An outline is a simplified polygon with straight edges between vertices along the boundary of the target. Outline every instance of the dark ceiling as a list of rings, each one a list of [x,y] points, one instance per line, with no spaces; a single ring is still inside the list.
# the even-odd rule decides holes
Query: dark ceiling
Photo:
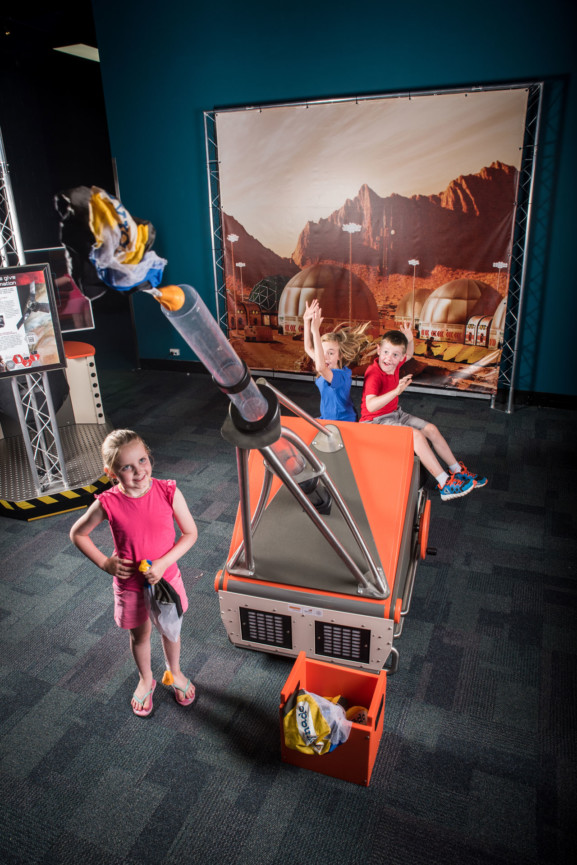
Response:
[[[28,249],[59,245],[58,223],[53,202],[56,192],[81,185],[96,185],[108,190],[115,187],[99,63],[53,50],[57,47],[82,43],[95,48],[96,42],[91,0],[46,0],[46,5],[28,0],[1,0],[0,26],[0,126],[24,247]]]
[[[21,50],[49,49],[66,45],[82,43],[96,48],[96,36],[92,12],[91,0],[57,0],[47,3],[20,0],[9,5],[3,3],[3,11],[0,15],[0,50],[15,48]]]

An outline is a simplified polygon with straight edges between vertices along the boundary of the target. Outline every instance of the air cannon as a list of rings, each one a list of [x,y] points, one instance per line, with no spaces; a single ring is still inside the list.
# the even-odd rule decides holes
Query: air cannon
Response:
[[[258,388],[244,362],[240,359],[196,290],[188,285],[179,285],[182,296],[172,290],[169,303],[158,297],[163,313],[211,374],[214,382],[231,399],[229,413],[222,427],[222,436],[236,447],[240,495],[240,509],[243,531],[243,541],[228,564],[228,569],[237,574],[255,575],[252,538],[268,501],[272,484],[271,472],[280,479],[355,578],[359,593],[385,598],[389,591],[382,570],[377,567],[348,508],[328,474],[325,465],[294,431],[281,428],[279,392],[263,383]],[[369,570],[360,567],[321,515],[330,513],[332,501],[336,502]],[[256,448],[263,455],[267,471],[255,513],[251,515],[248,466],[248,453]],[[338,430],[334,427],[327,429],[289,401],[290,407],[315,426],[323,440],[321,450],[334,450],[340,448]]]

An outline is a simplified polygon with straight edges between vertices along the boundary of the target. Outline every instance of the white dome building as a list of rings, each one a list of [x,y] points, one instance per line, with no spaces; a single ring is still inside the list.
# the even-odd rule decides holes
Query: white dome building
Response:
[[[410,321],[418,328],[421,318],[421,312],[424,304],[431,294],[430,290],[426,289],[418,289],[415,291],[411,291],[404,295],[397,306],[394,317],[396,323],[401,324],[405,321]]]
[[[504,340],[506,314],[507,312],[507,298],[503,298],[496,311],[492,320],[489,332],[489,338],[488,347],[494,349],[502,347]]]
[[[421,310],[419,329],[419,336],[423,339],[433,338],[462,343],[466,343],[466,330],[469,320],[477,315],[480,319],[493,316],[501,300],[500,294],[489,285],[479,280],[463,278],[446,283],[430,293]]]
[[[298,334],[303,332],[303,314],[305,310],[305,304],[317,299],[322,309],[323,319],[323,330],[327,331],[343,323],[355,325],[370,321],[378,333],[378,311],[375,299],[365,282],[345,267],[326,264],[315,264],[304,269],[289,280],[284,289],[279,302],[278,323],[280,333]]]

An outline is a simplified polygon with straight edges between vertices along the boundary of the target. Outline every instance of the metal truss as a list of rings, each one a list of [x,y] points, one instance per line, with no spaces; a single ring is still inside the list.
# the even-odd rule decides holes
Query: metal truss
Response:
[[[366,97],[314,100],[319,103],[382,99],[395,97],[512,89],[527,89],[528,96],[523,147],[513,222],[513,239],[508,263],[509,281],[504,337],[497,383],[497,392],[491,396],[491,408],[512,412],[520,341],[520,327],[522,319],[524,294],[527,275],[527,253],[531,223],[531,214],[544,82],[529,82],[516,84],[395,93]],[[225,254],[224,223],[220,198],[219,167],[216,127],[216,110],[204,114],[207,168],[217,317],[223,332],[228,333],[226,284],[224,264]],[[223,109],[228,111],[254,110],[247,108]],[[296,377],[287,372],[286,378]],[[302,103],[282,103],[298,105]]]
[[[57,423],[48,380],[46,373],[30,373],[11,377],[13,394],[19,418],[22,436],[34,485],[38,494],[50,491],[56,492],[67,488],[67,479]],[[26,263],[23,249],[2,138],[0,132],[0,262],[2,267]]]
[[[224,262],[224,248],[223,230],[224,220],[222,214],[220,200],[219,167],[216,134],[216,114],[212,112],[205,112],[204,117],[207,170],[213,261],[213,269],[215,288],[216,318],[224,333],[228,335],[227,301]]]
[[[14,258],[20,263],[24,263],[24,253],[16,217],[16,213],[9,175],[8,165],[5,159],[3,142],[0,130],[0,263],[3,268],[15,263]]]
[[[38,493],[56,492],[65,489],[68,485],[64,460],[59,437],[55,413],[46,373],[31,373],[12,377],[12,387],[29,464]]]
[[[511,413],[513,409],[515,378],[517,370],[524,297],[527,274],[527,250],[530,236],[534,178],[541,120],[543,82],[528,85],[528,97],[521,165],[519,173],[514,227],[510,258],[510,277],[509,281],[503,346],[497,384],[497,393],[493,395],[491,404],[493,408]]]

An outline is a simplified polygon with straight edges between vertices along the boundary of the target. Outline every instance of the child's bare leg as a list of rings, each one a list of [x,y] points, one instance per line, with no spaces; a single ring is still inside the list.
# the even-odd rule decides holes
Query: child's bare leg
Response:
[[[188,677],[183,674],[180,667],[180,658],[181,644],[180,637],[174,643],[163,635],[161,637],[166,660],[169,668],[173,675],[174,679],[174,683],[179,689],[184,689],[189,681]],[[194,686],[190,683],[185,693],[183,690],[177,691],[177,699],[186,699],[192,697],[195,692]]]
[[[414,450],[421,462],[430,473],[436,478],[445,472],[430,446],[428,441],[424,434],[424,431],[413,429]]]
[[[447,466],[453,466],[458,462],[451,450],[446,440],[435,425],[428,423],[422,430],[423,435],[430,441],[434,449],[440,458],[444,461]]]
[[[132,653],[140,675],[140,680],[135,692],[134,696],[142,699],[147,692],[151,689],[153,680],[151,665],[151,644],[150,640],[151,632],[151,623],[148,619],[144,624],[136,628],[130,629],[130,645]],[[144,704],[136,703],[133,697],[132,704],[133,708],[142,709],[148,709],[150,704],[150,697],[148,697]]]

